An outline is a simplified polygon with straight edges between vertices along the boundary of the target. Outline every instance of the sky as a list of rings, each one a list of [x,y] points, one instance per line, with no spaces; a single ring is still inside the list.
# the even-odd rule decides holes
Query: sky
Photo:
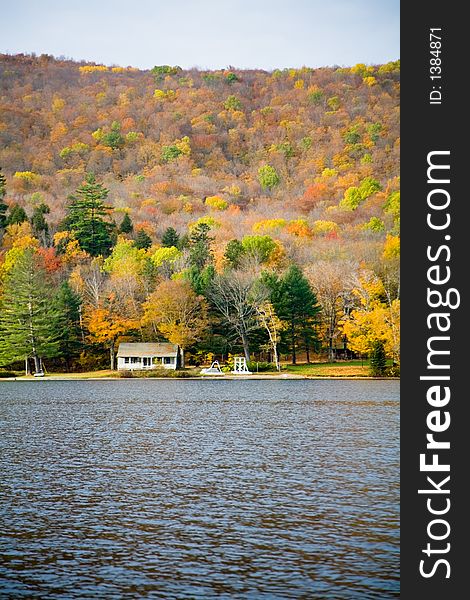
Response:
[[[0,52],[48,54],[109,65],[132,66],[147,70],[157,64],[179,65],[183,68],[217,69],[226,67],[271,69],[292,67],[349,66],[357,63],[378,64],[399,59],[399,0],[56,0],[0,0],[2,20]]]

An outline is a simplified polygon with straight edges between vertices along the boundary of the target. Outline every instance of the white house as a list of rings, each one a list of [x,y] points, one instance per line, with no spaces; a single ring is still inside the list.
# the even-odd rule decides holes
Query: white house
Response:
[[[118,360],[118,370],[138,370],[159,368],[176,369],[178,357],[178,346],[170,343],[120,343],[117,356]]]

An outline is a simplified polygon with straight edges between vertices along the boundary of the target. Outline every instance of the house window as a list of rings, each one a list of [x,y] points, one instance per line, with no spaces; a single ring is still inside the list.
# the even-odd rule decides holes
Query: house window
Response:
[[[125,357],[124,359],[124,363],[127,364],[129,364],[129,357]]]
[[[164,364],[173,364],[173,357],[164,357],[163,360]]]
[[[142,363],[141,362],[141,361],[140,357],[131,357],[131,359],[130,359],[132,364]]]
[[[143,360],[143,364],[144,368],[146,366],[150,366],[151,364],[151,358],[149,357],[144,357]]]

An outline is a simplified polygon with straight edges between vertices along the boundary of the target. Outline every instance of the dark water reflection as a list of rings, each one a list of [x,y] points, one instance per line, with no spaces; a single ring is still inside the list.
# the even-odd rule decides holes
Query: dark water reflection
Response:
[[[397,381],[133,381],[37,382],[0,382],[0,423],[1,465],[0,598],[244,598],[248,599],[321,598],[390,598],[399,596],[399,390]]]

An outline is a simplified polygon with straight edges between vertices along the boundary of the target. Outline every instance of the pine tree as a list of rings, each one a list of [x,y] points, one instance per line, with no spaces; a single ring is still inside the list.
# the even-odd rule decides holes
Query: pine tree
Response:
[[[6,193],[6,178],[2,173],[0,168],[0,231],[6,227],[7,223],[6,210],[7,212],[8,206],[2,201]]]
[[[101,183],[97,183],[93,174],[88,174],[82,185],[77,189],[76,193],[68,207],[68,215],[64,223],[66,229],[74,232],[81,248],[93,256],[108,255],[112,244],[111,234],[113,226],[102,218],[109,213],[110,207],[105,205],[104,201],[110,192]]]
[[[43,242],[43,245],[47,245],[49,238],[49,227],[44,215],[50,213],[50,207],[44,203],[42,203],[34,209],[31,219],[31,223],[34,235]]]
[[[162,247],[178,247],[179,241],[179,236],[176,231],[173,227],[168,227],[165,231],[162,237]]]
[[[320,310],[316,297],[307,280],[297,265],[292,265],[286,272],[282,278],[278,278],[274,275],[266,278],[264,282],[272,288],[272,300],[277,314],[280,319],[289,323],[283,335],[287,340],[292,356],[292,363],[296,364],[298,349],[303,347],[308,353],[313,346],[316,340],[315,330],[316,316]]]
[[[370,357],[370,367],[372,376],[382,376],[385,374],[386,366],[386,357],[384,345],[382,341],[378,340],[373,343],[371,352]]]
[[[119,232],[124,234],[128,234],[132,233],[134,228],[133,225],[132,221],[128,213],[125,213],[123,220],[122,220],[119,228]]]
[[[53,302],[50,283],[47,279],[46,272],[32,249],[25,249],[4,278],[4,284],[3,295],[0,302],[0,364],[8,364],[29,357],[34,359],[36,372],[41,371],[41,358],[57,356],[59,352],[60,329],[56,326],[60,321],[58,308]]]
[[[200,270],[212,262],[213,258],[211,247],[211,243],[214,239],[209,236],[210,226],[205,223],[200,223],[192,230],[189,242],[190,251],[189,258],[190,264]]]
[[[63,357],[68,370],[70,370],[70,361],[78,356],[82,347],[82,332],[80,324],[81,297],[75,293],[67,281],[64,281],[60,287],[56,295],[54,300],[57,311],[58,321],[54,324],[59,330],[59,355]]]
[[[24,209],[15,203],[11,206],[9,211],[9,215],[7,219],[7,224],[9,225],[16,224],[20,224],[27,221],[27,215]]]
[[[148,249],[152,244],[152,240],[148,234],[142,229],[139,229],[139,230],[135,239],[134,244],[138,249]]]

